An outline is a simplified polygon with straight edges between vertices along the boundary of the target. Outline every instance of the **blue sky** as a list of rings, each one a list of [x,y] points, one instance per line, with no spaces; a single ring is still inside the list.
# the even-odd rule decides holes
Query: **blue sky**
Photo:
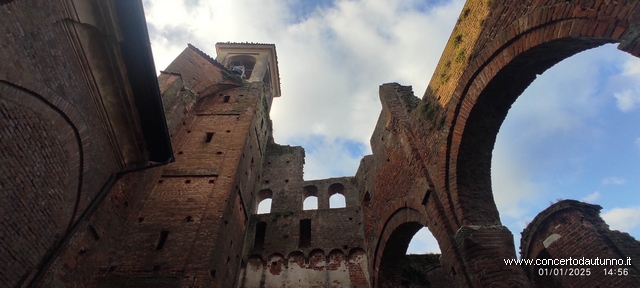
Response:
[[[414,93],[420,97],[424,92],[465,1],[372,0],[336,1],[221,0],[217,1],[175,1],[143,0],[157,69],[162,70],[190,43],[211,55],[215,54],[215,42],[263,42],[276,44],[283,97],[275,100],[271,112],[276,143],[305,146],[307,156],[304,171],[307,180],[354,175],[361,157],[371,153],[369,140],[381,109],[378,96],[378,85],[390,82],[413,86]],[[638,239],[640,235],[640,202],[638,177],[640,154],[640,115],[640,61],[608,45],[578,54],[553,67],[538,78],[514,104],[500,130],[493,154],[492,171],[493,190],[503,224],[510,228],[519,246],[519,233],[535,215],[559,199],[578,199],[603,206],[602,215],[612,228],[628,232]],[[438,252],[437,244],[425,229],[415,235],[408,253]]]

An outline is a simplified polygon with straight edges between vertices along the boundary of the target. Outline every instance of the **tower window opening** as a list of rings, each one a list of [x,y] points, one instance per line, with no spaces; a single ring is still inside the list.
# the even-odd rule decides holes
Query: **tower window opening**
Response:
[[[230,98],[230,97],[228,94],[226,97],[225,95],[223,100],[225,103],[229,102]]]
[[[210,143],[214,134],[214,132],[208,132],[206,133],[206,137],[205,141],[206,143]]]
[[[228,67],[231,72],[239,76],[243,79],[248,79],[251,77],[252,71],[254,67],[256,62],[256,58],[252,56],[246,55],[239,55],[230,58]]]

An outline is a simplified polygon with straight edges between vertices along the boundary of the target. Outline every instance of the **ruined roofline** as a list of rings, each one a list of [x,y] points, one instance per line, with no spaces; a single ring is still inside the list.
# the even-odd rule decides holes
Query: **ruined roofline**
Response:
[[[232,72],[229,70],[220,63],[218,62],[213,58],[209,55],[204,52],[193,45],[189,43],[188,42],[188,47],[215,66],[221,69],[230,73]]]
[[[555,214],[568,210],[575,210],[594,215],[599,216],[602,207],[598,205],[586,203],[575,200],[563,200],[549,206],[549,207],[537,214],[533,220],[529,223],[521,233],[521,240],[520,247],[521,251],[531,238],[538,230],[541,225]]]

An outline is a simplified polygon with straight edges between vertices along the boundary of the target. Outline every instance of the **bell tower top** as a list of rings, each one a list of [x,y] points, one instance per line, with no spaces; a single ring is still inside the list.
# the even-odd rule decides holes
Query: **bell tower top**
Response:
[[[248,43],[228,43],[216,43],[216,50],[217,55],[216,60],[238,76],[250,82],[263,82],[270,87],[274,97],[280,97],[281,93],[280,89],[279,74],[277,63],[277,56],[274,44]]]

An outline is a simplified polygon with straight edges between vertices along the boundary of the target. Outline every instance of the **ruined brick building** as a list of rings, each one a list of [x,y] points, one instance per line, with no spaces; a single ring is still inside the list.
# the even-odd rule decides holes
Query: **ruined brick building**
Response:
[[[502,258],[517,258],[512,232],[502,225],[491,193],[490,164],[495,136],[510,106],[534,78],[552,65],[576,53],[607,43],[619,42],[620,50],[640,57],[640,5],[638,1],[468,0],[423,98],[415,97],[410,87],[386,83],[379,88],[383,108],[371,140],[373,154],[364,157],[355,176],[309,181],[303,180],[304,148],[274,144],[269,111],[281,95],[275,45],[218,43],[216,60],[190,45],[158,77],[155,73],[141,1],[31,0],[0,0],[0,154],[0,216],[0,287],[396,287],[412,284],[401,276],[407,246],[415,232],[426,225],[438,241],[442,255],[425,273],[420,285],[463,287],[533,287],[566,286],[639,287],[640,244],[627,234],[610,230],[599,216],[599,206],[564,200],[541,212],[523,232],[521,258],[558,259],[571,257],[634,258],[627,277],[614,277],[599,273],[602,267],[593,265],[590,277],[549,276],[536,273],[540,267],[506,266]],[[344,195],[347,207],[330,209],[328,199],[335,194]],[[308,196],[318,196],[318,210],[302,210],[302,201]],[[271,197],[273,205],[269,214],[256,214],[258,202]]]

